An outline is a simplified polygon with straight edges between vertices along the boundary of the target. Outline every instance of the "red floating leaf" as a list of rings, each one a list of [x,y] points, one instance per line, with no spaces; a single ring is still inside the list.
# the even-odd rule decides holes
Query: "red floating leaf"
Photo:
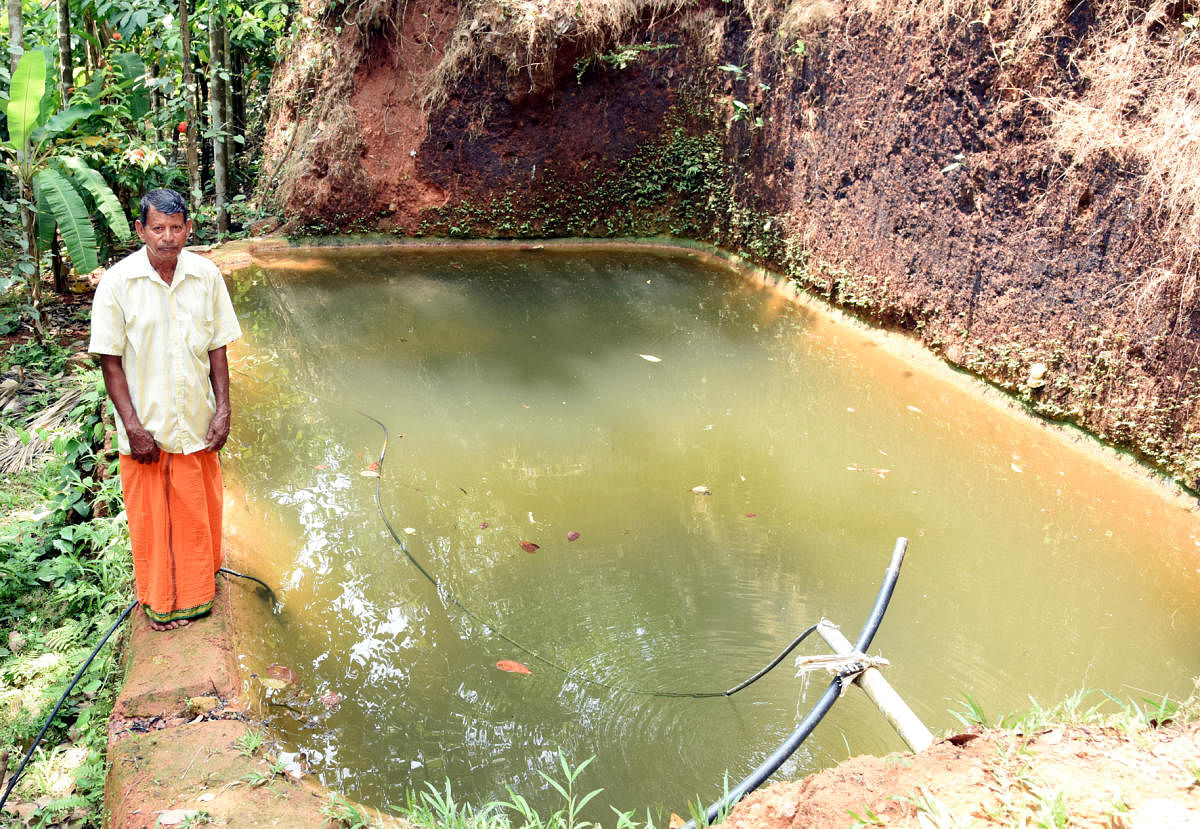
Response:
[[[533,553],[539,549],[539,545],[532,542],[523,540],[519,542],[520,545],[523,550],[529,553]]]
[[[756,517],[756,513],[750,512],[745,514],[747,518],[754,518]]]
[[[567,540],[570,542],[577,540],[580,536],[579,532],[572,531],[567,533]]]
[[[315,470],[324,471],[328,470],[330,468],[324,464],[316,464],[314,467]]]
[[[329,691],[319,697],[320,702],[328,709],[332,709],[340,703],[341,699],[340,695],[333,691]]]
[[[521,674],[531,674],[532,672],[528,667],[518,662],[511,660],[500,660],[495,664],[499,669],[503,671]]]
[[[369,464],[368,469],[374,471],[378,471],[379,467],[379,463],[376,461]]]
[[[292,684],[296,683],[297,679],[295,672],[291,669],[285,666],[274,664],[267,668],[266,672],[266,676],[270,678],[280,680]]]
[[[481,529],[485,529],[489,526],[488,522],[484,521],[479,523],[481,524],[479,525]]]

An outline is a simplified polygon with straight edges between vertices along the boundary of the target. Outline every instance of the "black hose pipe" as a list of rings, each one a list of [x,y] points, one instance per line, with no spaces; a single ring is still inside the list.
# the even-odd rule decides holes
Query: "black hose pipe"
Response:
[[[733,806],[767,779],[798,749],[841,695],[845,678],[838,674],[831,681],[825,692],[803,720],[781,745],[750,774],[720,800],[709,806],[705,814],[705,825],[711,825],[727,814]],[[856,651],[863,652],[869,647],[880,624],[894,591],[907,546],[907,539],[902,537],[897,539],[890,563],[872,609],[855,645]],[[698,829],[693,819],[686,823],[682,829]]]

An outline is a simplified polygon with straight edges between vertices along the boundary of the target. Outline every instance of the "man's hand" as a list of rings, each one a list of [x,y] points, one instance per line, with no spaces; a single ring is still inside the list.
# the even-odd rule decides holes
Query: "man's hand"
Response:
[[[107,392],[125,428],[130,448],[130,455],[136,462],[144,464],[157,462],[159,458],[159,449],[152,434],[143,427],[133,405],[121,357],[113,355],[101,355],[101,368]]]
[[[230,411],[226,409],[218,409],[210,422],[206,435],[206,441],[205,452],[216,452],[224,447],[230,431]]]
[[[139,426],[135,428],[127,427],[126,431],[130,447],[130,455],[136,462],[144,464],[151,463],[156,463],[159,459],[160,450],[152,434]]]

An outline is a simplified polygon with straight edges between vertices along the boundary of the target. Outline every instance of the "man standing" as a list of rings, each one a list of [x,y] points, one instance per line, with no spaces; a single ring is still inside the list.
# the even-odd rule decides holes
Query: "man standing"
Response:
[[[99,355],[106,389],[116,411],[121,476],[132,547],[137,597],[155,630],[170,630],[210,611],[215,597],[215,575],[222,561],[222,480],[218,454],[230,431],[229,378],[226,345],[242,334],[219,269],[204,257],[183,249],[192,229],[184,199],[174,190],[158,189],[143,195],[135,229],[144,246],[109,268],[100,281],[93,304],[89,351]]]

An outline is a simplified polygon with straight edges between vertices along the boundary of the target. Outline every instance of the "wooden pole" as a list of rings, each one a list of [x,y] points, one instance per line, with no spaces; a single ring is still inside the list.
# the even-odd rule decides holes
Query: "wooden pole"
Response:
[[[868,667],[855,679],[912,751],[918,753],[929,747],[934,741],[933,736],[887,681],[876,667]],[[827,620],[822,620],[817,627],[817,632],[838,655],[847,655],[855,652],[852,644],[837,627]]]

